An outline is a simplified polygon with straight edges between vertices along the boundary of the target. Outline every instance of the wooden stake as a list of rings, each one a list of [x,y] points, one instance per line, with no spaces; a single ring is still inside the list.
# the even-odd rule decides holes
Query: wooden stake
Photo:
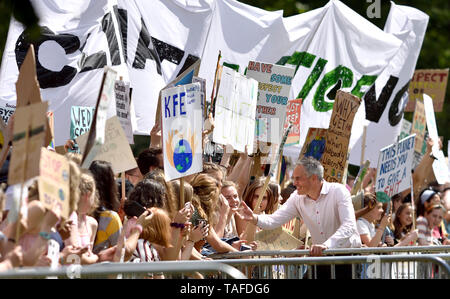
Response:
[[[365,152],[366,134],[367,130],[367,126],[365,125],[363,128],[362,147],[361,145],[361,156],[360,165],[363,165]]]
[[[182,209],[184,206],[184,177],[182,177],[179,179],[180,185],[180,198],[179,209]]]
[[[218,60],[217,61],[215,75],[212,90],[211,98],[211,102],[210,106],[209,113],[212,113],[213,111],[214,106],[215,90],[217,79],[219,67],[220,67],[221,51],[219,50]],[[206,102],[205,105],[205,116],[207,116],[206,107]]]

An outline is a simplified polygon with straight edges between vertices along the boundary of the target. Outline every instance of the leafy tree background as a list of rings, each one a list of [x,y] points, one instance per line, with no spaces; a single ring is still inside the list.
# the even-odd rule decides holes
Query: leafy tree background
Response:
[[[428,14],[430,18],[422,48],[416,67],[418,69],[437,69],[448,68],[450,65],[450,42],[449,38],[450,18],[450,2],[447,0],[396,0],[395,3],[399,5],[407,5],[418,9]],[[11,13],[18,20],[30,27],[36,28],[37,19],[28,0],[2,0],[0,3],[0,56],[3,56],[3,51],[7,36]],[[285,17],[291,16],[324,6],[329,1],[325,0],[303,0],[299,1],[291,0],[241,0],[241,2],[270,11],[282,10]],[[373,23],[380,28],[383,29],[390,7],[390,1],[384,0],[341,0],[345,4]],[[444,136],[443,150],[447,157],[447,146],[450,135],[450,106],[448,98],[444,103],[443,112],[436,112],[436,119],[439,135]],[[380,18],[368,18],[367,13],[368,8],[375,2],[380,3],[381,7],[380,13]],[[405,118],[411,121],[413,112],[405,113]],[[447,84],[446,98],[450,96],[450,84]]]

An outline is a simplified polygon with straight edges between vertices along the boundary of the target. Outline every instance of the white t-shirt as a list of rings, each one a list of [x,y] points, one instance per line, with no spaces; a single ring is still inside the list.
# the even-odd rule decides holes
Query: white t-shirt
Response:
[[[371,238],[373,238],[375,236],[376,232],[375,225],[372,223],[368,222],[365,218],[361,217],[357,219],[357,228],[360,235],[367,235]]]

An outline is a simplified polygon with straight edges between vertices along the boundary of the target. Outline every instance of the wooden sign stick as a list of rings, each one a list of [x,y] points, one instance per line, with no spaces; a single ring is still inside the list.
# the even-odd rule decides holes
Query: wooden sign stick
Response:
[[[184,206],[184,177],[182,177],[179,179],[180,185],[180,196],[179,209],[182,209]]]
[[[213,110],[214,106],[215,90],[215,87],[216,85],[219,68],[220,66],[221,52],[219,49],[219,53],[216,68],[214,80],[212,89],[211,100],[211,104],[210,106],[209,113],[211,113],[215,110]],[[206,103],[205,106],[205,116],[207,116],[206,109]]]

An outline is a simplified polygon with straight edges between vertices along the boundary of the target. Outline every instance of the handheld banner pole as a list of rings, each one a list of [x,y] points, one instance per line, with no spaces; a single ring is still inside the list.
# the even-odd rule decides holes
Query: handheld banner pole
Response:
[[[215,75],[213,83],[211,98],[211,103],[209,109],[209,113],[211,113],[215,110],[213,110],[215,102],[214,100],[215,96],[215,89],[218,75],[220,64],[221,55],[221,51],[219,49],[218,59],[217,61]],[[205,116],[207,116],[206,109],[206,102],[205,105]]]
[[[413,181],[412,174],[410,179],[411,191],[411,200],[412,218],[412,230],[414,230],[416,229],[415,216],[415,207],[414,194]]]
[[[271,165],[269,173],[266,177],[265,182],[262,188],[260,193],[255,207],[252,213],[259,214],[260,212],[260,206],[263,198],[266,192],[270,179],[274,172],[278,164],[279,159],[281,159],[284,145],[289,134],[293,126],[292,123],[290,123],[284,134],[282,141],[280,144],[276,158],[273,164]],[[254,241],[256,229],[256,226],[251,223],[248,223],[244,235],[244,239],[248,242]]]
[[[182,177],[179,179],[180,185],[180,198],[179,209],[183,208],[184,206],[184,177]]]

